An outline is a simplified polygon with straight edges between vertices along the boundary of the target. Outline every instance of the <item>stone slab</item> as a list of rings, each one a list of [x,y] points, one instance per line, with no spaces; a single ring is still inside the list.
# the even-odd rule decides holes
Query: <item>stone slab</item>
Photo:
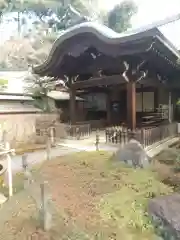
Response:
[[[180,239],[180,195],[179,193],[175,193],[167,196],[163,196],[155,198],[149,201],[148,207],[148,211],[149,213],[153,218],[156,222],[158,220],[159,223],[164,226],[164,229],[168,229],[169,230],[171,236],[172,235],[176,237],[172,239]]]
[[[137,141],[132,139],[128,143],[123,146],[122,145],[114,155],[114,159],[120,161],[121,161],[131,166],[137,168],[135,167],[145,168],[149,166],[151,158],[147,155],[146,151],[141,144]]]

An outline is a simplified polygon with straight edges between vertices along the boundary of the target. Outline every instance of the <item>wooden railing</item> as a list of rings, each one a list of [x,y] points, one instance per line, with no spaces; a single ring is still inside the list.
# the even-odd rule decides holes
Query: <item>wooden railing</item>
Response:
[[[90,124],[92,130],[100,129],[105,128],[106,124],[106,120],[105,119],[101,119],[99,120],[91,120],[85,121],[77,122],[78,125],[86,124]]]
[[[130,131],[126,128],[121,127],[117,126],[114,127],[106,128],[105,132],[106,136],[106,142],[117,144],[121,143],[121,144],[125,143],[124,144],[128,142]]]
[[[78,139],[76,140],[84,139],[89,137],[91,133],[91,128],[90,124],[79,124],[75,125],[66,125],[66,133],[68,138],[69,138]]]
[[[128,143],[129,139],[133,138],[137,140],[145,147],[147,147],[153,144],[161,141],[174,136],[177,134],[177,123],[173,123],[169,124],[155,127],[153,127],[137,129],[133,133],[129,130],[127,128],[121,127],[120,126],[108,128],[105,130],[106,138],[106,142],[109,143],[119,144],[123,144]]]
[[[156,127],[149,128],[145,129],[142,129],[142,134],[141,143],[146,147],[152,145],[154,143],[162,141],[168,138],[170,138],[177,135],[177,123],[173,123],[169,124]]]

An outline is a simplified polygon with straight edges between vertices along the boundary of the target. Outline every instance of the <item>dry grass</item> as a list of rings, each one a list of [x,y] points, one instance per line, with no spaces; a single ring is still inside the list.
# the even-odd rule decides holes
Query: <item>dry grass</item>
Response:
[[[179,158],[180,154],[180,150],[175,148],[169,149],[167,149],[161,152],[156,158],[154,162],[154,167],[153,165],[154,170],[158,173],[158,177],[160,181],[164,182],[164,183],[173,187],[175,191],[179,191],[180,187],[180,164]]]
[[[64,213],[57,212],[56,215],[53,215],[53,225],[51,231],[45,232],[41,229],[37,213],[38,209],[36,207],[35,203],[32,198],[28,196],[28,192],[22,192],[17,195],[15,199],[5,205],[4,209],[1,210],[0,229],[1,234],[0,235],[0,240],[17,240],[21,239],[24,240],[29,239],[34,240],[38,239],[39,240],[58,240],[60,239],[65,240],[69,240],[68,236],[73,237],[69,239],[80,239],[84,240],[87,239],[85,235],[76,229],[67,219],[63,214]],[[3,217],[7,220],[2,221]]]
[[[5,237],[4,239],[8,240],[15,239],[27,239],[28,236],[35,234],[39,237],[34,239],[50,240],[69,239],[81,239],[102,240],[117,239],[150,240],[155,238],[154,230],[147,215],[146,209],[147,203],[149,199],[159,195],[167,194],[173,190],[156,179],[156,175],[153,171],[128,168],[121,164],[110,160],[110,154],[105,152],[93,153],[82,152],[58,158],[52,161],[46,163],[33,174],[38,177],[40,173],[43,178],[48,181],[52,198],[53,205],[57,210],[55,220],[56,225],[50,233],[44,234],[37,226],[37,222],[34,220],[36,215],[34,207],[26,214],[23,213],[23,205],[27,210],[32,204],[20,199],[20,210],[14,219],[8,221],[9,226],[14,230],[3,228],[3,236],[5,236],[6,231],[16,233],[18,237]],[[19,229],[22,234],[18,235]]]
[[[26,143],[28,144],[20,143],[22,144],[17,144],[19,145],[15,147],[15,152],[17,155],[21,155],[25,153],[33,152],[38,150],[42,150],[46,148],[46,145],[44,144]]]

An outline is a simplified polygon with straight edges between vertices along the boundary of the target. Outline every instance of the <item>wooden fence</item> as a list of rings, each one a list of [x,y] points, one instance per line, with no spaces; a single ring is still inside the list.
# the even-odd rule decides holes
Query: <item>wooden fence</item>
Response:
[[[177,123],[172,123],[170,124],[164,125],[152,128],[142,129],[143,132],[142,137],[142,141],[141,139],[142,144],[146,147],[152,145],[154,143],[159,142],[168,138],[170,138],[177,135]]]
[[[152,145],[154,143],[159,142],[167,138],[175,136],[177,133],[177,123],[170,123],[172,124],[162,125],[163,126],[145,128],[137,129],[133,133],[129,130],[127,128],[121,127],[120,126],[108,128],[105,130],[106,138],[106,142],[108,143],[119,144],[123,144],[128,143],[129,139],[133,138],[139,141],[145,147]]]
[[[66,125],[66,133],[68,138],[71,138],[79,140],[80,139],[84,139],[89,137],[91,133],[92,129],[91,131],[91,125],[89,124],[80,124],[76,125]]]
[[[90,125],[92,130],[100,129],[104,129],[105,127],[106,125],[107,127],[107,121],[105,119],[101,119],[99,120],[92,120],[82,121],[75,123],[78,125],[88,124]]]

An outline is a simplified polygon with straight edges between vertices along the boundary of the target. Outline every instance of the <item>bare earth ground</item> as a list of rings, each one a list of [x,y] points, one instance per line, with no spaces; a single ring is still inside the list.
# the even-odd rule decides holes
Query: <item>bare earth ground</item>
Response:
[[[37,216],[37,211],[33,199],[28,197],[28,192],[20,191],[19,183],[22,179],[22,175],[16,178],[18,192],[16,196],[17,200],[5,204],[0,213],[3,217],[4,221],[0,220],[0,239],[12,240],[21,239],[44,240],[77,239],[81,240],[86,239],[98,240],[119,239],[136,240],[155,239],[154,230],[150,220],[147,215],[146,210],[148,199],[160,195],[167,194],[172,191],[172,188],[160,182],[157,178],[156,170],[134,170],[111,160],[111,155],[106,152],[96,152],[94,153],[84,152],[57,158],[53,161],[47,162],[41,167],[34,171],[34,176],[38,179],[43,179],[48,181],[50,194],[52,198],[53,228],[49,233],[45,233],[38,227]],[[34,237],[30,238],[31,234]]]
[[[17,146],[14,146],[16,154],[16,155],[20,155],[25,153],[32,152],[39,150],[46,149],[46,145],[44,144],[43,144],[27,143],[29,144],[20,143],[22,144],[18,144]]]

